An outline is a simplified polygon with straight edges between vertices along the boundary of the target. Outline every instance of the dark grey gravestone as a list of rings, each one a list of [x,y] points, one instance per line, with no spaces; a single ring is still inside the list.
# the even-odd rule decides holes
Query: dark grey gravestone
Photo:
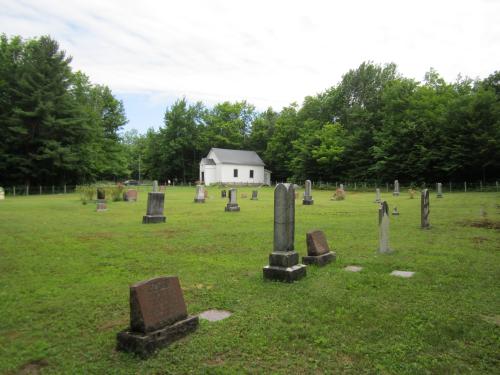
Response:
[[[394,182],[394,189],[393,196],[398,196],[400,195],[399,182],[400,181],[396,180]]]
[[[101,188],[98,188],[97,191],[97,200],[105,200],[105,189]]]
[[[229,190],[229,200],[225,208],[225,211],[228,212],[235,212],[240,211],[240,207],[238,206],[237,199],[237,189],[233,188],[232,188],[230,189]]]
[[[263,275],[265,279],[292,282],[306,276],[306,266],[299,263],[299,255],[294,250],[295,200],[295,193],[293,185],[279,183],[276,187],[274,193],[274,242],[273,251],[269,256],[269,264],[263,268]]]
[[[251,201],[252,200],[258,200],[258,192],[257,190],[253,190],[252,193]]]
[[[429,193],[428,189],[424,189],[421,193],[421,229],[430,229],[430,223],[429,218],[430,210]]]
[[[167,220],[163,214],[164,208],[164,193],[160,192],[148,192],[147,210],[147,214],[143,218],[143,224],[158,223],[163,223]]]
[[[221,198],[226,198],[227,195],[226,190],[222,190],[221,193]]]
[[[317,230],[313,230],[306,233],[306,239],[308,255],[302,257],[302,263],[307,265],[314,264],[320,266],[326,265],[336,258],[336,254],[331,252],[328,245],[324,232]]]
[[[136,353],[142,357],[147,357],[157,349],[166,346],[196,329],[198,325],[198,316],[188,316],[186,306],[178,278],[170,275],[170,277],[160,277],[134,284],[130,288],[130,327],[117,334],[117,350]]]
[[[441,198],[443,197],[442,188],[442,183],[437,183],[437,198]]]
[[[194,200],[195,203],[205,203],[205,194],[204,189],[202,185],[197,185],[196,188],[196,194]]]
[[[305,189],[303,201],[303,205],[313,205],[314,202],[312,198],[311,186],[311,182],[310,180],[306,180],[305,183]]]
[[[398,212],[397,207],[394,207],[392,214],[394,216],[399,216],[399,210]]]
[[[379,246],[378,253],[390,253],[392,252],[389,247],[389,209],[388,205],[385,200],[380,206],[379,211]]]

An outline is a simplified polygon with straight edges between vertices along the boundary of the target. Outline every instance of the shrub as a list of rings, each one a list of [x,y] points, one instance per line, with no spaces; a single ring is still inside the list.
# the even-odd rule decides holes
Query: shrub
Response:
[[[96,187],[92,185],[79,185],[75,188],[76,192],[80,194],[80,198],[82,202],[82,204],[87,204],[88,201],[92,201],[94,198],[95,193],[96,195]]]

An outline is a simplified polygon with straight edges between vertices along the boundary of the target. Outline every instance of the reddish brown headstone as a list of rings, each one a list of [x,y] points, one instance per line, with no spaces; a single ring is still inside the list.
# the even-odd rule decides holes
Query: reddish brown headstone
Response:
[[[172,276],[167,277],[160,277],[137,283],[130,287],[130,308],[131,330],[137,332],[141,332],[145,333],[157,330],[181,320],[186,319],[187,315],[187,310],[180,285],[178,277]]]
[[[127,201],[137,201],[137,196],[138,194],[137,190],[134,190],[130,189],[126,191],[125,194],[124,200]]]
[[[325,236],[323,232],[319,230],[315,230],[307,232],[306,236],[307,248],[309,256],[316,256],[328,253],[330,250]]]

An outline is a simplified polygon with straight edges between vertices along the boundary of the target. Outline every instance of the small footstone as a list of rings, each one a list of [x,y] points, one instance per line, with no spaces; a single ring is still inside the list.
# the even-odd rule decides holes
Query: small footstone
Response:
[[[408,278],[412,277],[413,276],[415,272],[409,271],[405,271],[393,270],[390,275],[399,277]]]
[[[232,313],[228,311],[222,310],[208,310],[199,314],[199,318],[207,320],[213,322],[213,321],[217,321],[225,319],[232,315]]]
[[[363,268],[364,267],[356,266],[348,266],[343,269],[350,272],[360,272]]]

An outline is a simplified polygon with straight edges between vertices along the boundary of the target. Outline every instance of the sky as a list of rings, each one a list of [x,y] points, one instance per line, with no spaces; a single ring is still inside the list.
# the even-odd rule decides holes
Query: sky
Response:
[[[482,79],[500,68],[500,1],[492,0],[405,0],[296,1],[292,0],[213,0],[143,1],[113,0],[60,1],[50,0],[0,0],[0,32],[9,36],[20,35],[25,39],[48,34],[58,41],[62,50],[73,57],[72,68],[86,73],[93,83],[107,85],[124,104],[129,121],[124,130],[136,129],[142,133],[151,127],[157,128],[162,125],[165,109],[178,99],[184,97],[191,102],[202,100],[208,107],[218,102],[246,100],[261,111],[270,106],[277,110],[294,102],[301,104],[305,96],[314,95],[338,83],[348,70],[357,68],[364,60],[382,64],[394,62],[402,75],[421,81],[432,66],[448,81],[455,81],[459,75]]]

